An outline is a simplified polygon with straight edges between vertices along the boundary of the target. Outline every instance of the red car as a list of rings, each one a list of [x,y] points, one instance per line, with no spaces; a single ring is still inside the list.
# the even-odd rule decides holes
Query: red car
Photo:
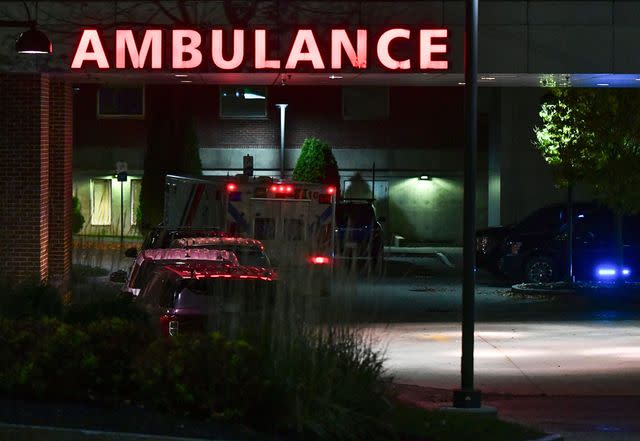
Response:
[[[128,274],[121,292],[137,296],[142,288],[147,284],[155,269],[166,264],[193,261],[220,263],[235,265],[239,264],[236,255],[232,252],[224,250],[194,249],[174,248],[168,248],[164,249],[150,249],[141,251],[138,255]]]
[[[230,236],[225,237],[195,237],[174,239],[171,243],[171,248],[190,248],[220,250],[227,250],[233,252],[238,258],[240,265],[264,267],[272,267],[271,262],[264,250],[264,246],[261,241],[255,239]]]
[[[148,282],[136,299],[159,325],[161,333],[166,336],[174,336],[179,333],[192,332],[204,332],[223,322],[233,314],[257,312],[273,301],[277,275],[272,269],[211,262],[183,262],[164,265],[156,269]]]

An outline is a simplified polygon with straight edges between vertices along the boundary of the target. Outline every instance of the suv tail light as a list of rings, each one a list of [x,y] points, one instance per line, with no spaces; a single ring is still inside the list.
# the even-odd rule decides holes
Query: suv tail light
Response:
[[[314,264],[315,265],[325,265],[330,263],[331,261],[330,257],[324,256],[313,256],[309,258],[310,263]]]
[[[167,337],[172,337],[178,335],[179,329],[179,322],[176,316],[174,315],[165,314],[160,317],[161,333]]]

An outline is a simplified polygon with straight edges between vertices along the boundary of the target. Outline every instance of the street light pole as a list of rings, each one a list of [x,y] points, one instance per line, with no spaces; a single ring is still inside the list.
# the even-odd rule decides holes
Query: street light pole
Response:
[[[477,68],[478,0],[465,0],[465,125],[464,196],[463,246],[462,333],[461,383],[461,389],[454,391],[453,404],[455,408],[481,408],[481,392],[474,389],[474,342],[475,308],[475,246],[476,190],[477,142],[477,97],[478,93]]]
[[[285,119],[285,115],[288,104],[276,104],[280,111],[280,175],[281,179],[285,179]]]

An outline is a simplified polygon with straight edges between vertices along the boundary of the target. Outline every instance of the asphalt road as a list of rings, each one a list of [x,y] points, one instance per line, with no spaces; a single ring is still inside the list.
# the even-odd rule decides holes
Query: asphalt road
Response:
[[[563,433],[566,440],[619,441],[640,440],[640,299],[615,297],[607,291],[594,296],[532,297],[515,296],[510,293],[509,283],[480,272],[476,292],[475,383],[485,396],[484,403],[497,407],[501,417],[538,426],[546,430]],[[413,389],[412,400],[419,402],[423,400],[431,407],[450,405],[450,391],[459,387],[461,344],[461,293],[458,256],[453,255],[454,269],[447,268],[434,259],[414,259],[390,264],[385,278],[364,280],[339,286],[334,302],[347,304],[354,320],[386,355],[388,369],[396,381]]]

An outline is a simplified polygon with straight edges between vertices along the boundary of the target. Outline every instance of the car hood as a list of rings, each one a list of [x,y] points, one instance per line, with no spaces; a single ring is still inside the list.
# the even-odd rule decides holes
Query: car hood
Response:
[[[514,224],[509,224],[511,225],[490,227],[477,230],[476,232],[476,236],[487,236],[496,237],[503,236],[507,234],[513,230]]]

